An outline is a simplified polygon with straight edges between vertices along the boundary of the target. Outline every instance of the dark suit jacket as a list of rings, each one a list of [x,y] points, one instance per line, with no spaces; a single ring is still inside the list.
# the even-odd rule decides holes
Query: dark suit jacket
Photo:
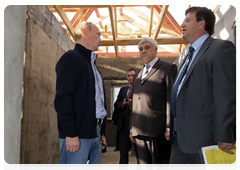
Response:
[[[177,137],[180,148],[183,152],[192,154],[193,153],[198,153],[198,150],[203,146],[216,144],[219,142],[233,143],[232,132],[231,128],[236,124],[236,48],[232,42],[215,39],[208,37],[200,49],[188,71],[178,96],[176,117]],[[171,133],[170,140],[173,141],[174,134],[173,125],[173,117],[171,117]]]
[[[115,122],[116,120],[117,126],[117,127],[118,132],[121,128],[124,117],[124,113],[127,117],[128,118],[124,120],[128,121],[125,123],[129,124],[130,114],[130,107],[126,105],[123,108],[122,106],[123,100],[127,97],[127,93],[129,86],[125,86],[121,88],[117,97],[117,99],[114,104],[114,108],[113,117]],[[132,93],[129,98],[131,99],[132,97]]]
[[[177,69],[176,65],[159,60],[158,60],[152,68],[146,77],[143,83],[141,85],[141,76],[144,69],[140,69],[134,76],[133,81],[133,88],[132,111],[132,120],[131,124],[132,130],[132,136],[136,136],[138,135],[152,137],[159,137],[165,133],[166,128],[170,123],[170,95],[171,89],[177,73]]]

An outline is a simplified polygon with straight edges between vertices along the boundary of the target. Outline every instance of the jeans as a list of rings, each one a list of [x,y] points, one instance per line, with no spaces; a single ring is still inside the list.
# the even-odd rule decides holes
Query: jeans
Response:
[[[101,127],[100,125],[96,125],[97,136],[96,138],[88,139],[80,139],[80,149],[76,152],[67,152],[66,149],[66,139],[60,139],[60,154],[61,164],[87,164],[85,163],[94,164],[101,164],[101,152],[102,154],[101,145],[101,137],[100,130],[101,132]]]

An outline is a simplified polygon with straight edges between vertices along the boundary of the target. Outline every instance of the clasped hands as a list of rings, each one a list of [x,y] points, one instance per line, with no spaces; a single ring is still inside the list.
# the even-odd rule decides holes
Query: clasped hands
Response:
[[[126,97],[123,101],[123,102],[122,106],[126,105],[131,106],[132,104],[132,100],[128,98],[127,99],[126,101]]]

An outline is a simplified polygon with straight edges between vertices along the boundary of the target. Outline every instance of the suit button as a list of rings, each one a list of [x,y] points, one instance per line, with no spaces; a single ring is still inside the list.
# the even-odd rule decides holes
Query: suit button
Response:
[[[138,99],[140,100],[142,98],[139,97]]]

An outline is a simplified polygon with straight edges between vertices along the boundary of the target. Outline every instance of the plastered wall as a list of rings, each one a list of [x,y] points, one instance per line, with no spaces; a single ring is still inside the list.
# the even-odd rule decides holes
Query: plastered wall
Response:
[[[4,158],[5,162],[11,164],[15,164],[19,163],[20,148],[21,128],[21,119],[22,97],[22,90],[23,68],[24,51],[25,41],[25,28],[26,14],[27,6],[7,6],[4,11]]]
[[[22,106],[23,114],[22,121],[21,142],[20,163],[29,164],[27,163],[36,164],[52,164],[60,162],[59,153],[60,155],[57,125],[57,116],[55,111],[53,102],[54,100],[56,88],[55,87],[56,79],[55,66],[62,53],[74,47],[66,32],[50,11],[47,6],[28,6],[27,10],[26,29],[26,38],[25,51],[26,55],[25,60],[23,84],[23,99]]]

